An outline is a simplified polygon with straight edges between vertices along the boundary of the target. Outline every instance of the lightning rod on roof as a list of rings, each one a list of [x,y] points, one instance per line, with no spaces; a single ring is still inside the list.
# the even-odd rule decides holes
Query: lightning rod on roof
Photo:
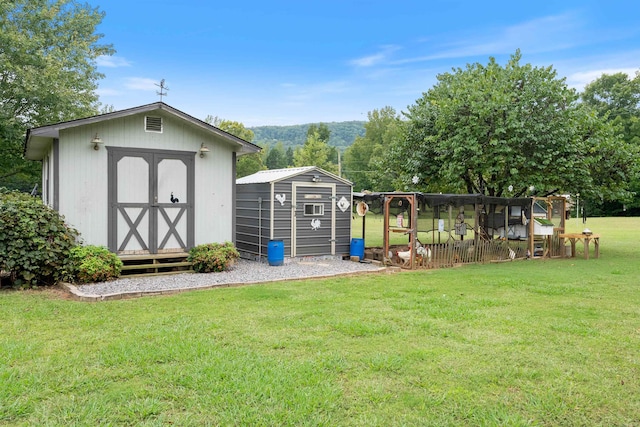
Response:
[[[160,96],[160,102],[162,102],[162,100],[163,96],[167,96],[167,91],[170,89],[166,86],[165,85],[165,79],[160,80],[160,84],[154,84],[160,88],[160,91],[156,91],[156,94]]]

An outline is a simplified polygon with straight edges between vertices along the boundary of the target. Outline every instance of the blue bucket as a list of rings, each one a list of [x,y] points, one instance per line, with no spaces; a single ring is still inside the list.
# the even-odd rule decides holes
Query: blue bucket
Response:
[[[350,256],[355,256],[359,257],[360,261],[364,259],[364,239],[360,238],[352,238],[351,240],[350,251]]]
[[[270,266],[282,266],[284,263],[284,242],[281,240],[270,240],[268,244],[267,250],[267,254],[268,262]]]

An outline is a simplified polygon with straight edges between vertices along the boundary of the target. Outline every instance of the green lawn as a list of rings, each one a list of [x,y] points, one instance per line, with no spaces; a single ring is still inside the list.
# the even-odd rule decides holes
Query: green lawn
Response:
[[[466,266],[458,268],[247,286],[120,301],[84,303],[62,299],[53,291],[0,292],[0,425],[381,425],[467,425],[628,426],[640,424],[640,218],[590,219],[586,225],[601,236],[601,259],[541,260]],[[584,224],[572,219],[568,231],[580,231]]]

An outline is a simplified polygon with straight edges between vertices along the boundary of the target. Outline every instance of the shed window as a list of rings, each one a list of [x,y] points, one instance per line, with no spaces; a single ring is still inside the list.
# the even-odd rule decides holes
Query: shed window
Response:
[[[324,205],[322,204],[304,204],[304,215],[307,216],[320,216],[324,215]]]
[[[145,131],[149,132],[153,132],[162,133],[163,128],[162,127],[162,118],[160,117],[145,116]]]

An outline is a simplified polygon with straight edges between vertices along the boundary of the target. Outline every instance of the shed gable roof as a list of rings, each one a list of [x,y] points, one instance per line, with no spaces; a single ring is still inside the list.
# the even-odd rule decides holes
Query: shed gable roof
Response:
[[[351,182],[347,180],[315,166],[304,166],[306,167],[287,168],[283,169],[265,170],[237,179],[235,184],[250,184],[271,183],[281,181],[290,178],[312,171],[317,171],[325,175],[330,176],[335,179],[343,182],[351,186]]]
[[[127,109],[84,118],[28,129],[27,132],[24,145],[24,154],[26,158],[33,159],[38,159],[37,151],[39,147],[34,147],[32,143],[34,139],[51,138],[49,139],[58,138],[60,130],[97,123],[138,114],[161,110],[166,112],[187,122],[191,125],[202,129],[220,137],[225,141],[238,147],[240,153],[246,154],[258,152],[262,149],[253,143],[246,141],[216,127],[174,108],[163,102],[157,102]]]

